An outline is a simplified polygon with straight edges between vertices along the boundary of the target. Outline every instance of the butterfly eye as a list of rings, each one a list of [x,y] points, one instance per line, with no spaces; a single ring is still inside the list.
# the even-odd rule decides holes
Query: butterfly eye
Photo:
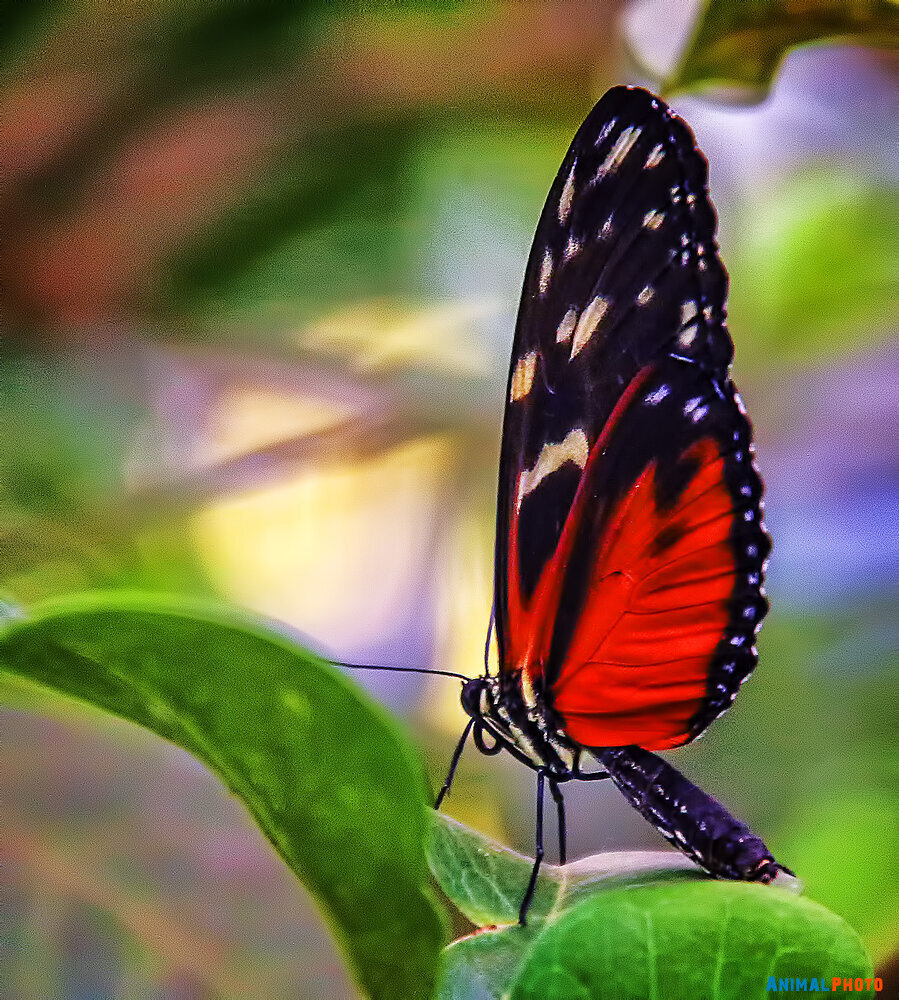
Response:
[[[486,714],[487,700],[487,678],[479,677],[467,681],[463,686],[461,694],[461,703],[464,710],[471,718],[477,718]]]

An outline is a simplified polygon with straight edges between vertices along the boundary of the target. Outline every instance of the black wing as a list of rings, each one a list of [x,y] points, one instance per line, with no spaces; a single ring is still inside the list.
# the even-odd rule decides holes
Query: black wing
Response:
[[[750,455],[750,428],[727,372],[734,348],[724,324],[727,278],[715,244],[716,217],[707,194],[707,165],[686,125],[655,96],[636,88],[613,88],[601,99],[578,131],[548,196],[528,262],[514,341],[502,440],[497,518],[496,619],[501,675],[510,694],[526,681],[555,707],[569,736],[584,745],[665,747],[685,743],[728,707],[755,664],[754,635],[767,607],[762,590],[763,565],[770,546],[760,521],[761,486]]]

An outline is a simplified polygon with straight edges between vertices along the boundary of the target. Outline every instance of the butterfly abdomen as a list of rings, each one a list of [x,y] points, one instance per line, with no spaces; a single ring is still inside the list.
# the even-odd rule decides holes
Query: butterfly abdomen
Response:
[[[720,878],[768,883],[784,868],[776,862],[764,842],[743,823],[730,814],[718,801],[693,784],[663,759],[639,747],[592,749],[593,754],[608,771],[615,784],[633,806],[671,842],[713,875]]]

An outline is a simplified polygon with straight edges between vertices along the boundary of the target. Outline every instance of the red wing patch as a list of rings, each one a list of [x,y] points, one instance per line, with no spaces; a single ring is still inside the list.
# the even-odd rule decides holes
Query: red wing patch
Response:
[[[522,471],[518,477],[510,527],[508,577],[510,584],[508,596],[508,646],[504,661],[505,669],[519,676],[525,670],[533,687],[543,686],[543,670],[550,657],[554,628],[565,579],[565,570],[577,540],[583,513],[591,504],[588,488],[611,433],[651,374],[648,370],[637,376],[619,401],[610,418],[605,432],[589,452],[578,452],[578,430],[571,432],[559,443],[544,448],[532,469]],[[571,507],[549,562],[543,568],[533,588],[523,586],[522,569],[519,556],[521,550],[522,512],[540,501],[533,493],[540,488],[558,489],[558,480],[568,478],[575,486]],[[543,456],[550,456],[550,461],[542,461]],[[537,481],[536,471],[543,473]]]
[[[675,747],[692,739],[729,705],[755,661],[754,630],[766,607],[758,593],[762,563],[768,552],[758,512],[759,485],[748,457],[748,431],[731,419],[734,401],[717,392],[698,366],[670,357],[660,365],[643,368],[622,395],[597,441],[586,455],[578,429],[543,450],[543,458],[520,475],[508,549],[509,623],[505,676],[519,685],[523,678],[552,705],[566,734],[579,745],[592,747],[637,745],[653,750]],[[561,489],[566,478],[577,484],[556,548],[530,590],[522,587],[518,555],[522,517],[542,510],[538,489]]]
[[[698,470],[672,509],[661,513],[656,506],[656,469],[651,465],[611,512],[589,583],[589,594],[554,688],[554,703],[569,736],[584,746],[621,746],[638,744],[651,751],[677,746],[690,739],[690,723],[706,697],[709,666],[729,620],[729,603],[734,584],[735,564],[730,538],[734,511],[724,476],[724,460],[714,439],[705,438],[693,445],[686,457],[698,462]]]

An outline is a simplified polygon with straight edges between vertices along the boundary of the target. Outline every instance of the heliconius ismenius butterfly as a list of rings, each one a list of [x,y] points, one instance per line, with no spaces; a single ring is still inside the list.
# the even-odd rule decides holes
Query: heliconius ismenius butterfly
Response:
[[[537,772],[538,856],[519,911],[524,923],[542,856],[542,810],[545,785],[557,804],[561,860],[565,860],[564,808],[560,786],[569,781],[611,778],[632,805],[674,845],[716,877],[767,882],[784,869],[749,828],[653,752],[687,744],[727,710],[757,661],[754,639],[767,609],[762,580],[770,544],[762,522],[760,478],[754,466],[751,428],[729,372],[734,347],[725,325],[727,276],[716,249],[716,216],[707,190],[707,165],[688,127],[659,99],[641,88],[617,87],[604,94],[578,131],[547,197],[527,265],[511,359],[499,469],[494,608],[499,670],[465,682],[461,701],[470,718],[436,804],[444,798],[469,733],[483,753],[507,752]]]

